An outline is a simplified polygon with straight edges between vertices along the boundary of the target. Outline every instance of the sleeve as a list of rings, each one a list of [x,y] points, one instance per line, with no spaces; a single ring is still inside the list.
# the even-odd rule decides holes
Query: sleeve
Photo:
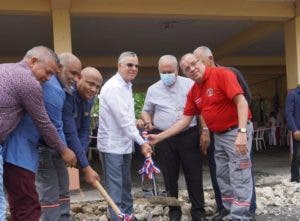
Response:
[[[144,144],[145,142],[141,136],[140,135],[138,130],[136,126],[136,120],[132,112],[131,108],[134,108],[133,102],[133,98],[131,97],[129,101],[126,93],[122,92],[122,90],[118,88],[121,91],[116,92],[115,90],[110,90],[113,88],[109,88],[111,89],[106,92],[109,92],[105,95],[109,95],[109,97],[105,96],[105,103],[107,104],[111,111],[111,113],[119,126],[120,126],[128,138],[134,141],[140,145]],[[132,105],[129,105],[129,102],[132,102]]]
[[[189,91],[187,97],[187,98],[184,109],[183,115],[190,116],[199,115],[201,112],[197,106],[194,100],[194,95],[195,91],[193,86]]]
[[[78,160],[81,167],[84,168],[88,166],[89,164],[88,160],[87,160],[85,148],[82,146],[79,138],[75,121],[74,116],[75,103],[74,99],[72,95],[66,94],[66,99],[63,110],[63,128],[68,146],[73,150]]]
[[[244,93],[239,83],[235,74],[230,70],[226,68],[223,68],[219,70],[220,87],[224,92],[227,97],[231,100],[237,95],[240,94],[244,94]]]
[[[66,147],[66,146],[61,139],[55,127],[50,120],[45,108],[42,90],[40,84],[37,82],[32,82],[24,80],[20,84],[19,88],[18,95],[23,106],[32,118],[41,135],[49,146],[55,149],[60,152]]]
[[[154,105],[151,101],[151,91],[152,90],[148,89],[146,95],[143,108],[142,111],[144,111],[148,113],[153,116],[154,112]]]
[[[293,132],[297,131],[298,129],[296,125],[295,118],[295,104],[296,106],[295,100],[295,96],[291,91],[287,96],[285,108],[285,114],[287,122],[288,128]]]

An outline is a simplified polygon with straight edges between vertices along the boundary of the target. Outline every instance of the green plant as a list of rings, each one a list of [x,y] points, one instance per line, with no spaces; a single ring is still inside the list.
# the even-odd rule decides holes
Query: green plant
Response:
[[[136,119],[140,118],[141,116],[142,109],[144,104],[145,96],[146,96],[145,92],[137,92],[133,94],[134,99],[134,103],[135,115]]]

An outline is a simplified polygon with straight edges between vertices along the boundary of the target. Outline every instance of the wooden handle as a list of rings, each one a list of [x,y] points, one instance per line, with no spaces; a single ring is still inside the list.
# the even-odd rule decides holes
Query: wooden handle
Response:
[[[103,187],[99,182],[100,181],[97,181],[96,180],[95,185],[97,189],[107,202],[112,208],[113,210],[117,215],[121,213],[120,209],[117,206],[111,198]]]

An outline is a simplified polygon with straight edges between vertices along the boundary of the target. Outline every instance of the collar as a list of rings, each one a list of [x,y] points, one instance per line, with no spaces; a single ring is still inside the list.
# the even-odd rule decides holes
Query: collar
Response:
[[[211,73],[211,69],[213,68],[210,67],[205,67],[205,71],[203,75],[201,83],[199,83],[199,85],[203,84],[205,82],[209,79]]]
[[[123,78],[120,73],[117,72],[116,75],[116,79],[124,86],[131,87],[132,85],[132,83],[130,82],[126,82]]]

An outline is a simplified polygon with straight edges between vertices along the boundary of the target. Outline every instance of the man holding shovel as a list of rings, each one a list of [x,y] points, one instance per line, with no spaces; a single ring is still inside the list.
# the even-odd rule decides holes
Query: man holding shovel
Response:
[[[134,113],[134,101],[132,96],[131,81],[137,77],[139,65],[137,55],[133,52],[124,52],[119,56],[118,63],[118,72],[104,84],[99,97],[100,107],[99,120],[98,141],[97,143],[100,154],[101,162],[103,167],[106,187],[108,193],[122,213],[128,214],[132,214],[133,206],[133,201],[131,193],[131,188],[132,184],[130,168],[134,141],[141,145],[142,153],[146,156],[151,156],[151,147],[140,135],[136,125],[136,121]],[[110,206],[110,221],[119,221],[118,214],[114,213]]]

